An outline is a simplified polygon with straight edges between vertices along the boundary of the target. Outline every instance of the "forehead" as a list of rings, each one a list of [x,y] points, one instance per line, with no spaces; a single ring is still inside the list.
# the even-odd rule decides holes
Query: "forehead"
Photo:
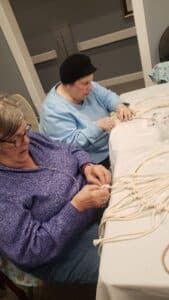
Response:
[[[78,80],[77,81],[77,82],[82,83],[91,82],[93,80],[94,76],[95,75],[91,74],[86,76],[85,76],[81,78]]]
[[[27,124],[25,120],[24,121],[23,119],[21,124],[15,133],[12,137],[14,137],[21,134],[25,131],[25,128]]]

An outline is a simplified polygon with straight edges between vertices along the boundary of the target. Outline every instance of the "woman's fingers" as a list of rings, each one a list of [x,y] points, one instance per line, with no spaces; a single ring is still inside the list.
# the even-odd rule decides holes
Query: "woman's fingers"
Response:
[[[104,167],[103,166],[104,170],[105,184],[110,184],[111,183],[112,175],[111,177],[111,172],[109,171]]]
[[[133,116],[134,114],[135,116],[135,112],[131,109],[127,107],[122,104],[120,104],[117,109],[118,114],[118,118],[122,121],[132,120]]]
[[[96,166],[94,170],[93,168],[94,177],[98,179],[99,181],[100,186],[102,184],[109,184],[111,181],[111,175],[110,171],[109,171],[102,165],[98,165],[97,168]]]

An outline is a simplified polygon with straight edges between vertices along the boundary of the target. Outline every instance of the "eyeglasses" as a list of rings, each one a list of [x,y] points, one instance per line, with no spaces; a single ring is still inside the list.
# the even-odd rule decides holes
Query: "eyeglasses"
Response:
[[[25,130],[26,131],[22,134],[18,134],[15,138],[16,139],[9,141],[11,140],[0,140],[0,142],[5,143],[3,142],[7,143],[12,144],[17,148],[21,146],[23,144],[25,136],[27,136],[27,135],[31,129],[31,124],[27,124]]]

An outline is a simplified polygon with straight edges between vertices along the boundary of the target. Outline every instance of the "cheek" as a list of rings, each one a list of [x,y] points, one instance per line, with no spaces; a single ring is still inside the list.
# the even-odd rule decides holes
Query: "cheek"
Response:
[[[17,149],[16,149],[13,147],[11,147],[11,148],[6,151],[6,153],[10,156],[18,154],[17,153]]]
[[[12,157],[10,156],[14,155],[15,151],[16,150],[11,148],[13,147],[9,148],[7,147],[3,147],[2,146],[1,150],[0,154],[1,152],[4,156],[8,157]]]

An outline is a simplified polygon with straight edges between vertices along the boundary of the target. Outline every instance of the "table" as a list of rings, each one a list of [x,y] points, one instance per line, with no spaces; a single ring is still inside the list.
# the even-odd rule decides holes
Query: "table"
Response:
[[[164,249],[169,242],[169,219],[156,230],[156,231],[140,239],[118,242],[114,243],[104,244],[102,250],[96,300],[102,300],[160,300],[169,298],[169,274],[166,273],[161,262],[161,256]],[[147,120],[134,120],[130,122],[124,123],[112,130],[110,137],[110,152],[111,162],[114,167],[114,176],[116,177],[131,172],[138,164],[142,160],[154,150],[154,147],[158,148],[165,147],[169,148],[169,142],[161,140],[161,136],[156,128],[147,127]],[[138,90],[121,95],[121,99],[128,100],[134,105],[143,99],[156,99],[161,97],[169,99],[169,83],[167,83]],[[107,222],[104,236],[108,237],[115,233],[124,232],[128,233],[133,229],[137,231],[144,226],[148,226],[149,222],[149,217],[142,218],[128,222],[117,221],[115,222]],[[158,165],[158,169],[156,163],[153,170],[153,164],[151,164],[152,172],[156,172],[165,168],[169,169],[169,154],[167,161],[161,156]],[[111,197],[110,203],[114,200]],[[150,166],[146,168],[148,172]]]

